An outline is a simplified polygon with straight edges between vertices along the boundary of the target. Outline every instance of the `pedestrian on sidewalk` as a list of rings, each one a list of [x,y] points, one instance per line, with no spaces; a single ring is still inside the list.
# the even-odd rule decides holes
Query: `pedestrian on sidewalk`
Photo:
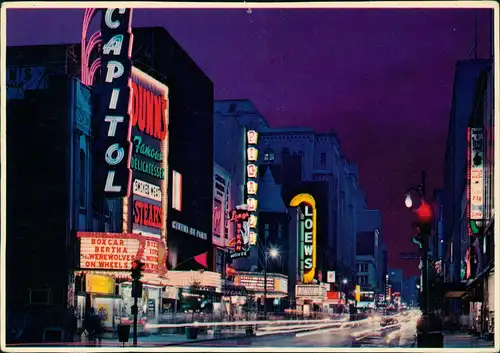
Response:
[[[104,330],[102,317],[98,313],[94,312],[92,319],[92,324],[94,331],[95,338],[96,344],[99,347],[103,346],[102,345],[102,341]]]
[[[94,310],[93,308],[89,308],[86,313],[83,324],[84,328],[84,333],[83,333],[87,341],[87,346],[92,347],[96,345],[96,340],[94,322],[93,323]]]
[[[70,342],[74,342],[75,340],[75,336],[77,329],[77,319],[76,317],[74,307],[70,306],[67,311],[65,316],[64,325],[65,332],[66,338],[65,336],[65,341]]]

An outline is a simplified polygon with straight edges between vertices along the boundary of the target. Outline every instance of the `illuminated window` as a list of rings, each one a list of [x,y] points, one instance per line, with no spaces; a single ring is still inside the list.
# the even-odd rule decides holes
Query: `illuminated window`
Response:
[[[172,208],[176,210],[181,211],[182,209],[182,175],[178,172],[174,170],[173,172],[172,179]]]
[[[275,155],[274,156],[274,151],[273,149],[269,147],[264,151],[263,160],[264,158],[264,163],[266,163],[270,164],[274,163]]]
[[[79,190],[80,206],[85,208],[86,204],[86,195],[85,191],[86,187],[86,157],[84,149],[80,149],[79,171],[80,178],[79,183]]]

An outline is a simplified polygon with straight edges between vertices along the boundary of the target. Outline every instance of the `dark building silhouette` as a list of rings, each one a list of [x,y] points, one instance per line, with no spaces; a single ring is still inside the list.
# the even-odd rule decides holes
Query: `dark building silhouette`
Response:
[[[79,82],[80,66],[76,53],[80,52],[80,44],[56,45],[8,47],[7,52],[7,128],[8,132],[7,197],[7,300],[9,326],[22,327],[22,315],[29,314],[28,326],[47,327],[51,325],[60,325],[64,308],[73,301],[69,296],[86,292],[84,277],[76,275],[79,265],[79,244],[76,231],[121,232],[121,201],[92,199],[91,113],[90,89]],[[167,236],[171,259],[175,256],[178,269],[198,269],[204,267],[191,259],[206,251],[208,269],[213,270],[211,231],[213,162],[213,83],[163,28],[134,28],[133,65],[169,87],[168,203]],[[175,169],[181,176],[182,207],[180,211],[172,209],[172,173]],[[172,221],[189,227],[188,234],[185,227],[172,228]]]
[[[134,66],[166,85],[169,89],[170,108],[169,113],[169,153],[168,166],[170,173],[168,184],[169,204],[167,224],[167,243],[170,259],[176,259],[176,264],[169,263],[169,268],[178,265],[177,270],[203,268],[191,258],[208,251],[208,266],[213,270],[212,232],[213,146],[213,85],[211,81],[167,31],[161,27],[153,28],[133,28],[134,42],[133,60]],[[182,206],[181,211],[172,208],[172,173],[173,169],[182,175]],[[178,222],[206,235],[205,239],[172,228],[172,222]]]
[[[9,155],[7,166],[7,248],[6,254],[7,272],[7,306],[9,314],[19,314],[28,311],[35,314],[53,305],[56,310],[62,310],[65,304],[68,282],[68,269],[73,263],[72,253],[67,251],[74,245],[67,222],[71,215],[70,200],[72,196],[70,182],[71,167],[70,120],[68,115],[70,103],[69,88],[70,79],[66,76],[52,76],[47,81],[47,89],[27,91],[22,100],[9,101],[7,105],[7,131],[8,129],[7,148]]]

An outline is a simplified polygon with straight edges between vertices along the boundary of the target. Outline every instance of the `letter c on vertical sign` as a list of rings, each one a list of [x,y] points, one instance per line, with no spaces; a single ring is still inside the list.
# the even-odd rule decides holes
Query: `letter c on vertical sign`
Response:
[[[314,198],[309,194],[299,194],[294,197],[290,203],[290,207],[297,207],[304,203],[308,204],[312,209],[312,263],[306,259],[308,265],[312,265],[311,269],[308,272],[304,273],[304,283],[310,283],[314,279],[316,267],[316,228],[317,220],[316,203]],[[310,222],[308,222],[307,226],[310,226]]]
[[[112,20],[112,16],[115,10],[119,10],[119,14],[124,14],[126,10],[125,8],[121,8],[117,9],[118,8],[113,8],[111,9],[107,9],[105,13],[105,23],[107,27],[111,29],[115,29],[119,27],[120,25],[120,21],[114,21]]]

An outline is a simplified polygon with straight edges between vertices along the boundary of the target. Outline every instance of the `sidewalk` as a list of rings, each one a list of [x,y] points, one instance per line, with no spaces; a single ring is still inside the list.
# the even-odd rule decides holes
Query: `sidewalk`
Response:
[[[487,341],[482,338],[475,337],[466,333],[445,331],[444,334],[444,343],[443,341],[444,348],[494,348],[494,341]]]

